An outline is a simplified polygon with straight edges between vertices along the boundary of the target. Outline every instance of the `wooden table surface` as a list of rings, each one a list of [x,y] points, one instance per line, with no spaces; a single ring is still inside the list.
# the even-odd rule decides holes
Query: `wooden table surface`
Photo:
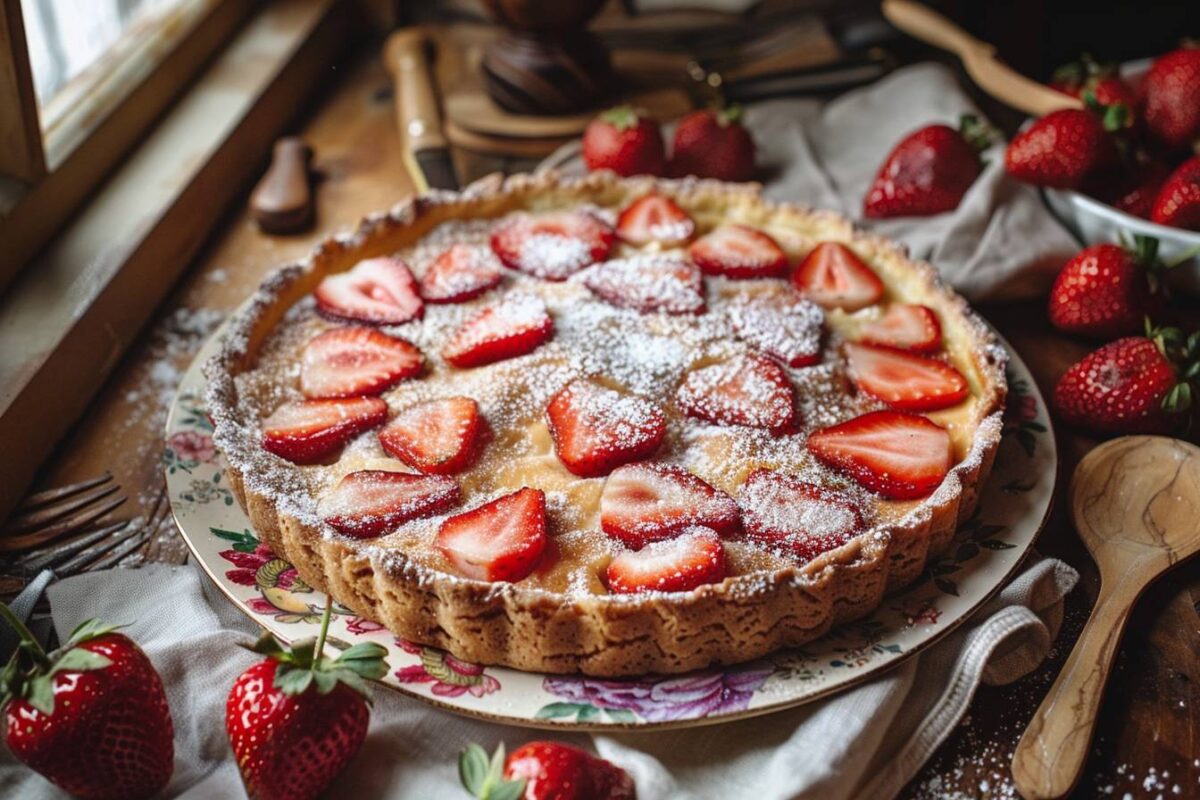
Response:
[[[39,488],[61,485],[110,470],[131,499],[118,513],[140,518],[154,532],[141,558],[181,564],[188,555],[171,522],[160,459],[166,409],[178,377],[223,315],[234,309],[272,268],[304,253],[319,239],[375,210],[386,208],[410,194],[410,182],[402,167],[393,114],[391,82],[376,58],[366,57],[341,69],[328,94],[314,99],[312,113],[298,131],[315,150],[314,165],[319,171],[317,226],[304,236],[276,237],[259,234],[243,206],[232,210],[227,224],[213,237],[191,270],[44,471]],[[1148,592],[1132,618],[1104,704],[1093,753],[1076,797],[1200,797],[1200,562],[1182,566]],[[1007,687],[982,687],[962,725],[948,739],[904,793],[905,797],[1016,797],[1008,767],[1014,744],[1062,663],[1096,595],[1097,574],[1066,518],[1065,485],[1075,463],[1095,442],[1060,430],[1058,438],[1062,462],[1057,504],[1038,546],[1042,552],[1061,558],[1082,572],[1081,586],[1068,598],[1066,621],[1052,658],[1035,673]],[[1031,368],[1044,395],[1049,393],[1063,369],[1089,349],[1055,333],[1046,322],[1042,301],[981,307]],[[462,164],[477,175],[480,163]]]

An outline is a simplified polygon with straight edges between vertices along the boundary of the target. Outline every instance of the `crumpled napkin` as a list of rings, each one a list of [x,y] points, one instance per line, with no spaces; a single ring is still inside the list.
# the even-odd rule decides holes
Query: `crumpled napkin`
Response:
[[[1003,169],[1003,144],[998,141],[984,155],[987,164],[956,210],[935,216],[869,220],[862,217],[862,199],[888,153],[905,135],[933,122],[956,127],[963,112],[983,117],[960,88],[952,72],[942,65],[927,63],[904,68],[875,83],[827,102],[801,98],[782,98],[754,104],[745,108],[745,122],[755,138],[765,195],[772,198],[837,211],[864,227],[906,244],[914,257],[930,261],[953,287],[973,301],[1022,298],[1044,293],[1059,269],[1080,247],[1045,207],[1036,188],[1009,178]],[[582,174],[584,168],[577,143],[569,143],[545,160],[568,173]]]
[[[490,751],[502,740],[510,749],[530,740],[551,737],[594,750],[628,770],[636,780],[639,800],[839,798],[887,798],[898,792],[961,719],[979,683],[1006,684],[1026,675],[1044,659],[1061,624],[1063,596],[1076,584],[1077,573],[1061,562],[1033,555],[1022,573],[968,621],[936,645],[878,677],[828,699],[767,716],[706,727],[630,734],[552,734],[458,717],[395,692],[376,688],[369,735],[359,755],[339,778],[330,796],[372,798],[467,798],[457,781],[456,755],[468,742],[478,742]],[[56,631],[64,638],[84,618],[129,623],[124,632],[139,642],[163,677],[175,724],[176,768],[166,796],[199,799],[240,797],[243,789],[224,734],[224,703],[233,679],[257,657],[236,646],[253,640],[257,632],[195,567],[150,566],[80,574],[49,587]],[[56,788],[3,753],[0,757],[0,796],[25,798],[64,798]]]

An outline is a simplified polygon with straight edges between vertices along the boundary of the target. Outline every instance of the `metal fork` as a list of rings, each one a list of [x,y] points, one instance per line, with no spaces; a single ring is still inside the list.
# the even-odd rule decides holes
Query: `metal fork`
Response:
[[[110,473],[106,473],[96,478],[30,495],[20,504],[0,536],[0,553],[28,550],[84,530],[120,506],[126,499]]]

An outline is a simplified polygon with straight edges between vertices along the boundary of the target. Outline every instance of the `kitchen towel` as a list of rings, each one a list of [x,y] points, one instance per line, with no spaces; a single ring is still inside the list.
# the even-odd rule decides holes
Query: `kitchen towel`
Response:
[[[889,151],[907,134],[929,124],[941,123],[956,127],[964,112],[981,117],[948,69],[938,64],[921,64],[904,68],[875,83],[827,102],[800,98],[784,98],[753,104],[745,109],[745,122],[758,146],[759,177],[769,198],[838,211],[863,227],[906,244],[914,257],[930,261],[951,285],[973,301],[1024,298],[1045,292],[1058,270],[1080,247],[1046,208],[1036,188],[1008,177],[1003,166],[1003,144],[999,139],[984,153],[985,167],[956,210],[934,216],[868,220],[862,218],[862,200]],[[565,145],[543,162],[571,175],[584,172],[578,142]]]
[[[1033,555],[1016,578],[963,625],[934,646],[876,678],[831,698],[771,715],[708,727],[629,734],[552,734],[458,717],[392,691],[375,688],[370,732],[360,753],[338,780],[328,797],[464,800],[468,796],[458,785],[456,755],[470,741],[491,750],[502,740],[510,750],[526,741],[550,737],[588,748],[624,767],[635,779],[640,800],[751,800],[889,798],[899,791],[962,718],[978,685],[1010,683],[1031,671],[1044,659],[1061,624],[1063,596],[1074,586],[1078,575],[1064,563]],[[87,573],[61,581],[48,589],[56,629],[62,639],[81,621],[91,617],[128,624],[123,631],[141,644],[164,679],[175,725],[176,764],[167,796],[203,800],[240,797],[243,790],[224,732],[225,697],[236,676],[257,658],[236,645],[253,641],[256,631],[195,567],[152,566]],[[60,798],[66,795],[4,753],[0,757],[0,797]]]

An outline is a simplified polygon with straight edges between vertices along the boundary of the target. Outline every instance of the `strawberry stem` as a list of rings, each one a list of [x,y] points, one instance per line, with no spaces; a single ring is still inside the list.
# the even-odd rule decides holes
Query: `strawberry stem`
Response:
[[[312,669],[316,669],[321,660],[332,615],[332,595],[326,594],[325,604],[322,616],[320,629],[314,651]]]
[[[51,663],[44,649],[25,625],[12,611],[6,604],[0,602],[0,615],[14,630],[22,641],[19,650],[26,652],[39,667],[48,668]]]

